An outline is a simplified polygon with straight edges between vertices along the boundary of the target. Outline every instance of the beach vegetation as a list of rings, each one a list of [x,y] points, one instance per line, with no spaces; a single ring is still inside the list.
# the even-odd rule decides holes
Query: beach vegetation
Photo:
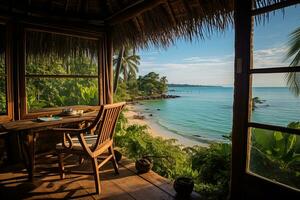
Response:
[[[165,76],[161,77],[160,76],[159,74],[154,72],[150,72],[144,76],[140,76],[138,79],[138,87],[140,91],[141,91],[143,95],[159,95],[164,94],[168,91],[168,87],[167,83],[168,83],[167,79]]]
[[[138,66],[140,63],[140,56],[136,54],[133,48],[122,46],[118,52],[118,55],[115,55],[113,60],[115,68],[114,93],[116,93],[117,89],[120,79],[120,74],[122,74],[123,81],[126,82],[129,78],[131,79],[135,79],[138,71]]]
[[[160,137],[153,137],[148,131],[146,126],[134,125],[128,125],[124,114],[122,113],[116,127],[115,143],[120,149],[123,154],[130,159],[137,160],[145,156],[150,157],[153,161],[153,166],[152,170],[161,175],[174,181],[178,177],[182,176],[192,178],[195,184],[195,190],[200,193],[208,199],[226,199],[228,192],[230,176],[231,145],[227,143],[219,143],[211,144],[209,148],[197,146],[184,148],[182,145],[178,145],[175,139],[164,139]]]
[[[164,139],[160,137],[153,137],[148,131],[147,126],[133,125],[128,125],[127,120],[123,113],[118,122],[116,130],[115,142],[125,156],[131,159],[135,160],[148,155],[153,161],[153,171],[169,179],[174,180],[178,177],[182,176],[192,178],[195,184],[195,190],[207,199],[226,199],[229,192],[229,188],[231,164],[231,142],[221,143],[211,143],[208,148],[200,146],[186,147],[177,144],[175,139]],[[299,136],[289,134],[275,131],[253,128],[252,133],[252,142],[251,151],[250,170],[255,173],[259,174],[271,179],[299,188],[300,166],[300,140]],[[290,128],[300,129],[300,122],[292,122],[287,126]]]
[[[270,179],[275,180],[279,182],[285,183],[294,187],[299,188],[300,186],[300,136],[298,135],[290,134],[278,131],[275,131],[257,128],[252,128],[252,139],[251,154],[250,169],[254,172]],[[288,128],[300,129],[300,122],[292,122],[288,124]]]
[[[167,93],[168,89],[168,81],[166,77],[164,76],[161,77],[160,75],[154,72],[151,72],[143,76],[139,76],[137,79],[134,75],[129,74],[127,81],[120,80],[114,97],[116,101],[129,100],[141,97],[147,97],[163,95]]]

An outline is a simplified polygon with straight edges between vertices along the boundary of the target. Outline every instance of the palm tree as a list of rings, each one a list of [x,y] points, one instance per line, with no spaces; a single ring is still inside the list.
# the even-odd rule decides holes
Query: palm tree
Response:
[[[115,94],[117,89],[118,83],[120,72],[121,66],[121,62],[124,54],[125,48],[123,45],[119,51],[118,57],[116,57],[113,61],[114,65],[116,66],[115,69],[115,75],[113,89],[113,90]]]
[[[290,64],[291,67],[295,67],[300,65],[300,27],[297,28],[297,29],[290,34],[290,38],[288,43],[289,47],[286,59],[293,58],[291,63]],[[296,96],[300,96],[300,73],[298,72],[291,72],[286,74],[287,82],[287,86],[288,84],[289,88]]]
[[[119,53],[118,57],[114,59],[114,63],[116,71],[115,73],[115,77],[114,92],[116,92],[117,86],[119,80],[120,74],[121,71],[123,75],[123,81],[127,82],[128,77],[136,77],[136,73],[138,72],[138,66],[140,63],[140,56],[136,55],[134,50],[130,48],[126,47],[122,47],[119,52]]]

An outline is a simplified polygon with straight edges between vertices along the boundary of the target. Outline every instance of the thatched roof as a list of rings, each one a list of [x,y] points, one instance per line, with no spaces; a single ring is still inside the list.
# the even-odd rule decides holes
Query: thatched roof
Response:
[[[50,53],[52,58],[66,58],[69,56],[74,58],[83,56],[95,58],[97,56],[99,44],[96,39],[89,39],[76,36],[72,35],[64,35],[53,33],[28,30],[26,33],[26,53],[27,57],[39,59],[44,57]]]
[[[182,37],[186,39],[190,39],[194,36],[201,38],[209,37],[213,32],[221,32],[233,24],[233,18],[234,0],[34,0],[22,1],[0,0],[0,11],[13,12],[22,15],[43,19],[51,19],[66,23],[71,22],[80,26],[87,24],[96,28],[99,27],[107,26],[111,29],[115,46],[126,45],[145,48],[151,45],[165,47],[172,43],[178,37]],[[300,2],[298,0],[254,0],[254,9],[277,4],[281,2],[288,2],[289,6]],[[83,44],[79,46],[85,48],[86,44],[83,40]],[[78,44],[79,40],[74,40],[74,44]],[[38,37],[37,42],[44,40]]]

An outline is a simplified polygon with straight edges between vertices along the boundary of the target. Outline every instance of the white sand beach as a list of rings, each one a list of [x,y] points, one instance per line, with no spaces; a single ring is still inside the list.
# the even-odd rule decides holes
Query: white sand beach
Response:
[[[131,124],[146,125],[150,134],[155,137],[161,137],[167,139],[175,139],[177,140],[177,144],[180,144],[184,146],[193,146],[197,145],[205,147],[209,147],[207,143],[201,143],[201,142],[190,139],[174,133],[165,129],[149,119],[148,120],[146,115],[143,119],[138,119],[133,116],[144,116],[142,112],[141,112],[133,105],[127,105],[126,107],[127,111],[125,113],[126,118],[128,119],[128,123]]]

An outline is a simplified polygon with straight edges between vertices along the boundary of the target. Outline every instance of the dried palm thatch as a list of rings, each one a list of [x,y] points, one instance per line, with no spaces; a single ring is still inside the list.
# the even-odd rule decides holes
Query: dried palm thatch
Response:
[[[173,44],[175,39],[179,37],[188,40],[195,38],[205,39],[210,37],[213,33],[222,32],[229,28],[233,28],[233,20],[234,0],[167,0],[150,10],[148,10],[135,16],[131,20],[116,24],[112,28],[115,47],[123,44],[135,47],[146,48],[150,46],[163,47]],[[253,0],[253,8],[256,9],[276,4],[287,0]],[[256,16],[256,23],[265,23],[269,17],[269,13],[261,15]],[[117,10],[117,6],[112,6],[111,10],[113,11]],[[111,0],[112,3],[118,0]]]
[[[37,13],[35,16],[43,15],[49,18],[54,16],[56,20],[59,19],[69,18],[78,20],[87,20],[97,28],[102,22],[110,27],[111,33],[113,38],[114,46],[117,47],[124,45],[141,48],[146,48],[152,45],[159,47],[166,47],[171,44],[179,37],[189,40],[193,38],[198,38],[203,39],[209,37],[214,33],[218,32],[222,32],[229,28],[233,28],[233,20],[234,0],[101,0],[87,0],[83,1],[77,0],[37,0],[25,1],[22,3],[9,3],[11,0],[2,0],[0,3],[0,8],[12,6],[17,10],[26,13]],[[66,37],[55,34],[32,32],[27,34],[31,39],[27,44],[30,54],[42,56],[48,52],[54,52],[58,56],[94,54],[93,49],[97,49],[96,42],[74,37]],[[299,0],[253,0],[253,7],[256,9],[289,1],[289,5],[299,3]],[[148,6],[141,9],[137,9],[127,18],[119,18],[113,22],[110,20],[115,16],[137,5],[148,4]],[[257,16],[257,23],[265,22],[264,19],[268,19],[268,14]],[[9,10],[15,10],[10,7]],[[98,22],[93,24],[94,20]],[[78,23],[79,26],[83,24]]]
[[[233,1],[223,0],[199,0],[201,1],[195,0],[186,1],[180,0],[174,0],[172,1],[167,1],[159,6],[156,7],[137,16],[130,20],[113,26],[113,32],[114,44],[118,46],[122,44],[128,45],[136,47],[146,48],[150,45],[165,47],[173,43],[176,38],[181,37],[187,40],[190,40],[196,36],[201,39],[208,37],[214,32],[221,32],[233,24],[233,18],[232,14],[233,8]]]
[[[96,58],[98,52],[98,48],[99,44],[97,40],[92,39],[88,39],[75,36],[61,35],[56,33],[52,33],[35,31],[26,31],[26,50],[27,60],[37,59],[41,58],[46,59],[47,57],[50,59],[61,58],[65,59],[69,57],[75,58],[78,57],[85,57]]]

